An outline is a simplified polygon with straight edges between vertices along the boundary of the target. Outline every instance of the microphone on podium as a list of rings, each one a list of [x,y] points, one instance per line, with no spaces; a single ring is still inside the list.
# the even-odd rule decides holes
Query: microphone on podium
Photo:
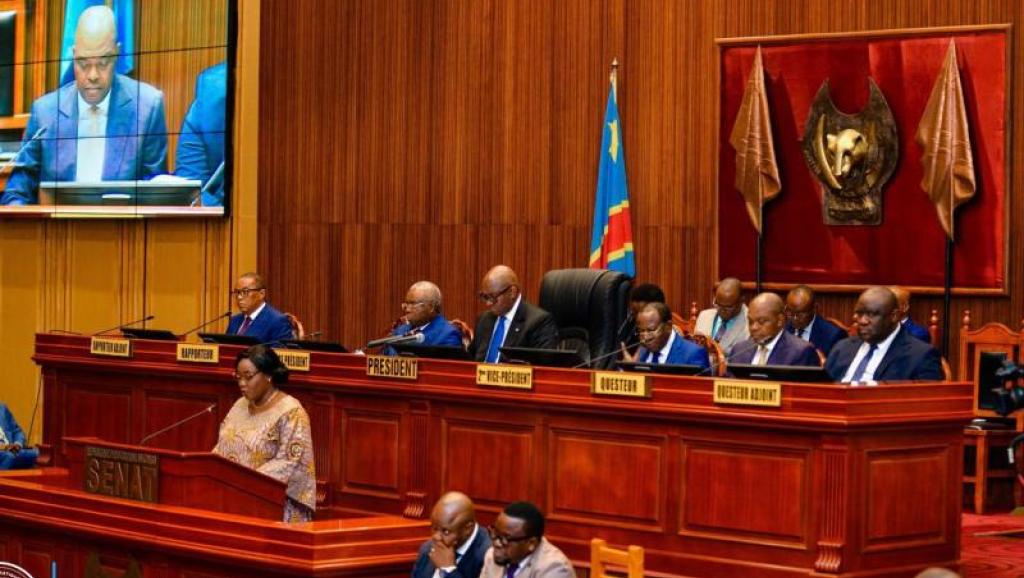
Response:
[[[204,328],[213,323],[222,319],[230,318],[232,312],[228,311],[226,312],[206,321],[198,326],[182,334],[181,337],[185,337],[199,330]]]
[[[117,330],[141,323],[143,323],[155,319],[155,315],[148,315],[146,317],[132,321],[128,323],[120,324],[98,332],[92,334],[92,336],[99,336],[108,333],[112,331]]]
[[[572,367],[572,369],[577,369],[587,367],[592,367],[594,363],[621,353],[621,349],[614,349],[614,350],[585,362],[579,364]],[[639,344],[641,343],[637,341],[626,346],[627,349]]]
[[[47,127],[44,126],[39,128],[34,135],[21,146],[13,157],[8,161],[4,165],[0,166],[0,173],[4,172],[9,168],[13,166],[22,166],[15,164],[16,162],[27,147],[33,142],[37,140],[47,131]]]
[[[417,334],[408,335],[392,336],[369,341],[366,346],[367,349],[383,346],[402,344],[423,344],[426,338],[423,333],[415,333]]]
[[[200,411],[177,422],[144,437],[137,445],[142,445],[151,439],[159,435],[176,428],[206,413],[212,413],[217,404],[214,403]]]

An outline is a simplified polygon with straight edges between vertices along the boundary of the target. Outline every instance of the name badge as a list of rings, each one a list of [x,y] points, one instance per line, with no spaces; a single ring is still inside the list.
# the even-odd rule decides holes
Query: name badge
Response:
[[[393,356],[369,355],[366,360],[366,375],[372,377],[387,377],[401,379],[416,380],[418,376],[418,359],[405,357]]]
[[[651,396],[650,386],[646,375],[618,372],[599,371],[594,373],[591,386],[592,394],[637,398],[647,398]]]
[[[476,368],[477,384],[487,386],[530,390],[534,387],[532,383],[533,367],[524,366],[497,364],[478,364]]]
[[[781,407],[782,383],[770,382],[731,380],[719,379],[714,381],[714,389],[713,402],[719,404],[726,404],[771,407]]]
[[[282,362],[289,370],[309,372],[311,369],[311,357],[309,351],[298,351],[287,349],[281,349],[275,348],[274,350],[278,355]]]
[[[120,357],[130,358],[132,356],[131,349],[131,340],[120,338],[96,337],[92,337],[90,345],[90,353],[94,355]]]
[[[214,344],[195,344],[179,343],[177,346],[177,352],[176,359],[181,362],[198,363],[206,363],[215,364],[219,362],[219,346]]]

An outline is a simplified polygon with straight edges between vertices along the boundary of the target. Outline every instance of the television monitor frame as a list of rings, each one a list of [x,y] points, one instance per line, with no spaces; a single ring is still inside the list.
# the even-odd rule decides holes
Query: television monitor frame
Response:
[[[431,345],[425,344],[406,343],[408,344],[397,344],[390,346],[401,356],[406,356],[420,358],[438,359],[460,361],[472,361],[470,354],[463,348],[459,346]]]
[[[575,350],[502,346],[500,350],[501,355],[499,363],[520,363],[535,366],[567,368],[574,368],[585,362]]]
[[[802,383],[835,383],[835,379],[830,376],[824,367],[814,366],[770,365],[736,364],[727,364],[727,369],[730,376],[741,379],[753,379],[757,380]]]
[[[618,361],[615,368],[630,372],[690,376],[704,376],[715,377],[712,373],[712,368],[706,368],[700,365],[686,364],[658,364],[647,362]]]

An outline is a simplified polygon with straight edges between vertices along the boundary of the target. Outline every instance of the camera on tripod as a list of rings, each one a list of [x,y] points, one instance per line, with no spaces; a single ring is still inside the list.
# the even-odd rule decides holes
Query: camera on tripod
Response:
[[[1001,385],[991,390],[994,395],[993,399],[994,405],[993,410],[1001,416],[1005,417],[1019,409],[1024,408],[1024,388],[1018,382],[1024,375],[1024,370],[1013,361],[1009,359],[1003,359],[1001,366],[993,373]]]

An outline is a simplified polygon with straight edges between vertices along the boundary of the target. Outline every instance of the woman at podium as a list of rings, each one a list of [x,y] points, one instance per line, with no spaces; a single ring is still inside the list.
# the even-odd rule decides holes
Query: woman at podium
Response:
[[[284,506],[284,522],[311,522],[315,508],[315,471],[309,417],[299,401],[277,388],[288,380],[288,370],[274,351],[263,345],[255,345],[237,355],[235,376],[243,397],[236,401],[220,426],[218,443],[212,451],[230,460],[287,483],[287,497]]]

